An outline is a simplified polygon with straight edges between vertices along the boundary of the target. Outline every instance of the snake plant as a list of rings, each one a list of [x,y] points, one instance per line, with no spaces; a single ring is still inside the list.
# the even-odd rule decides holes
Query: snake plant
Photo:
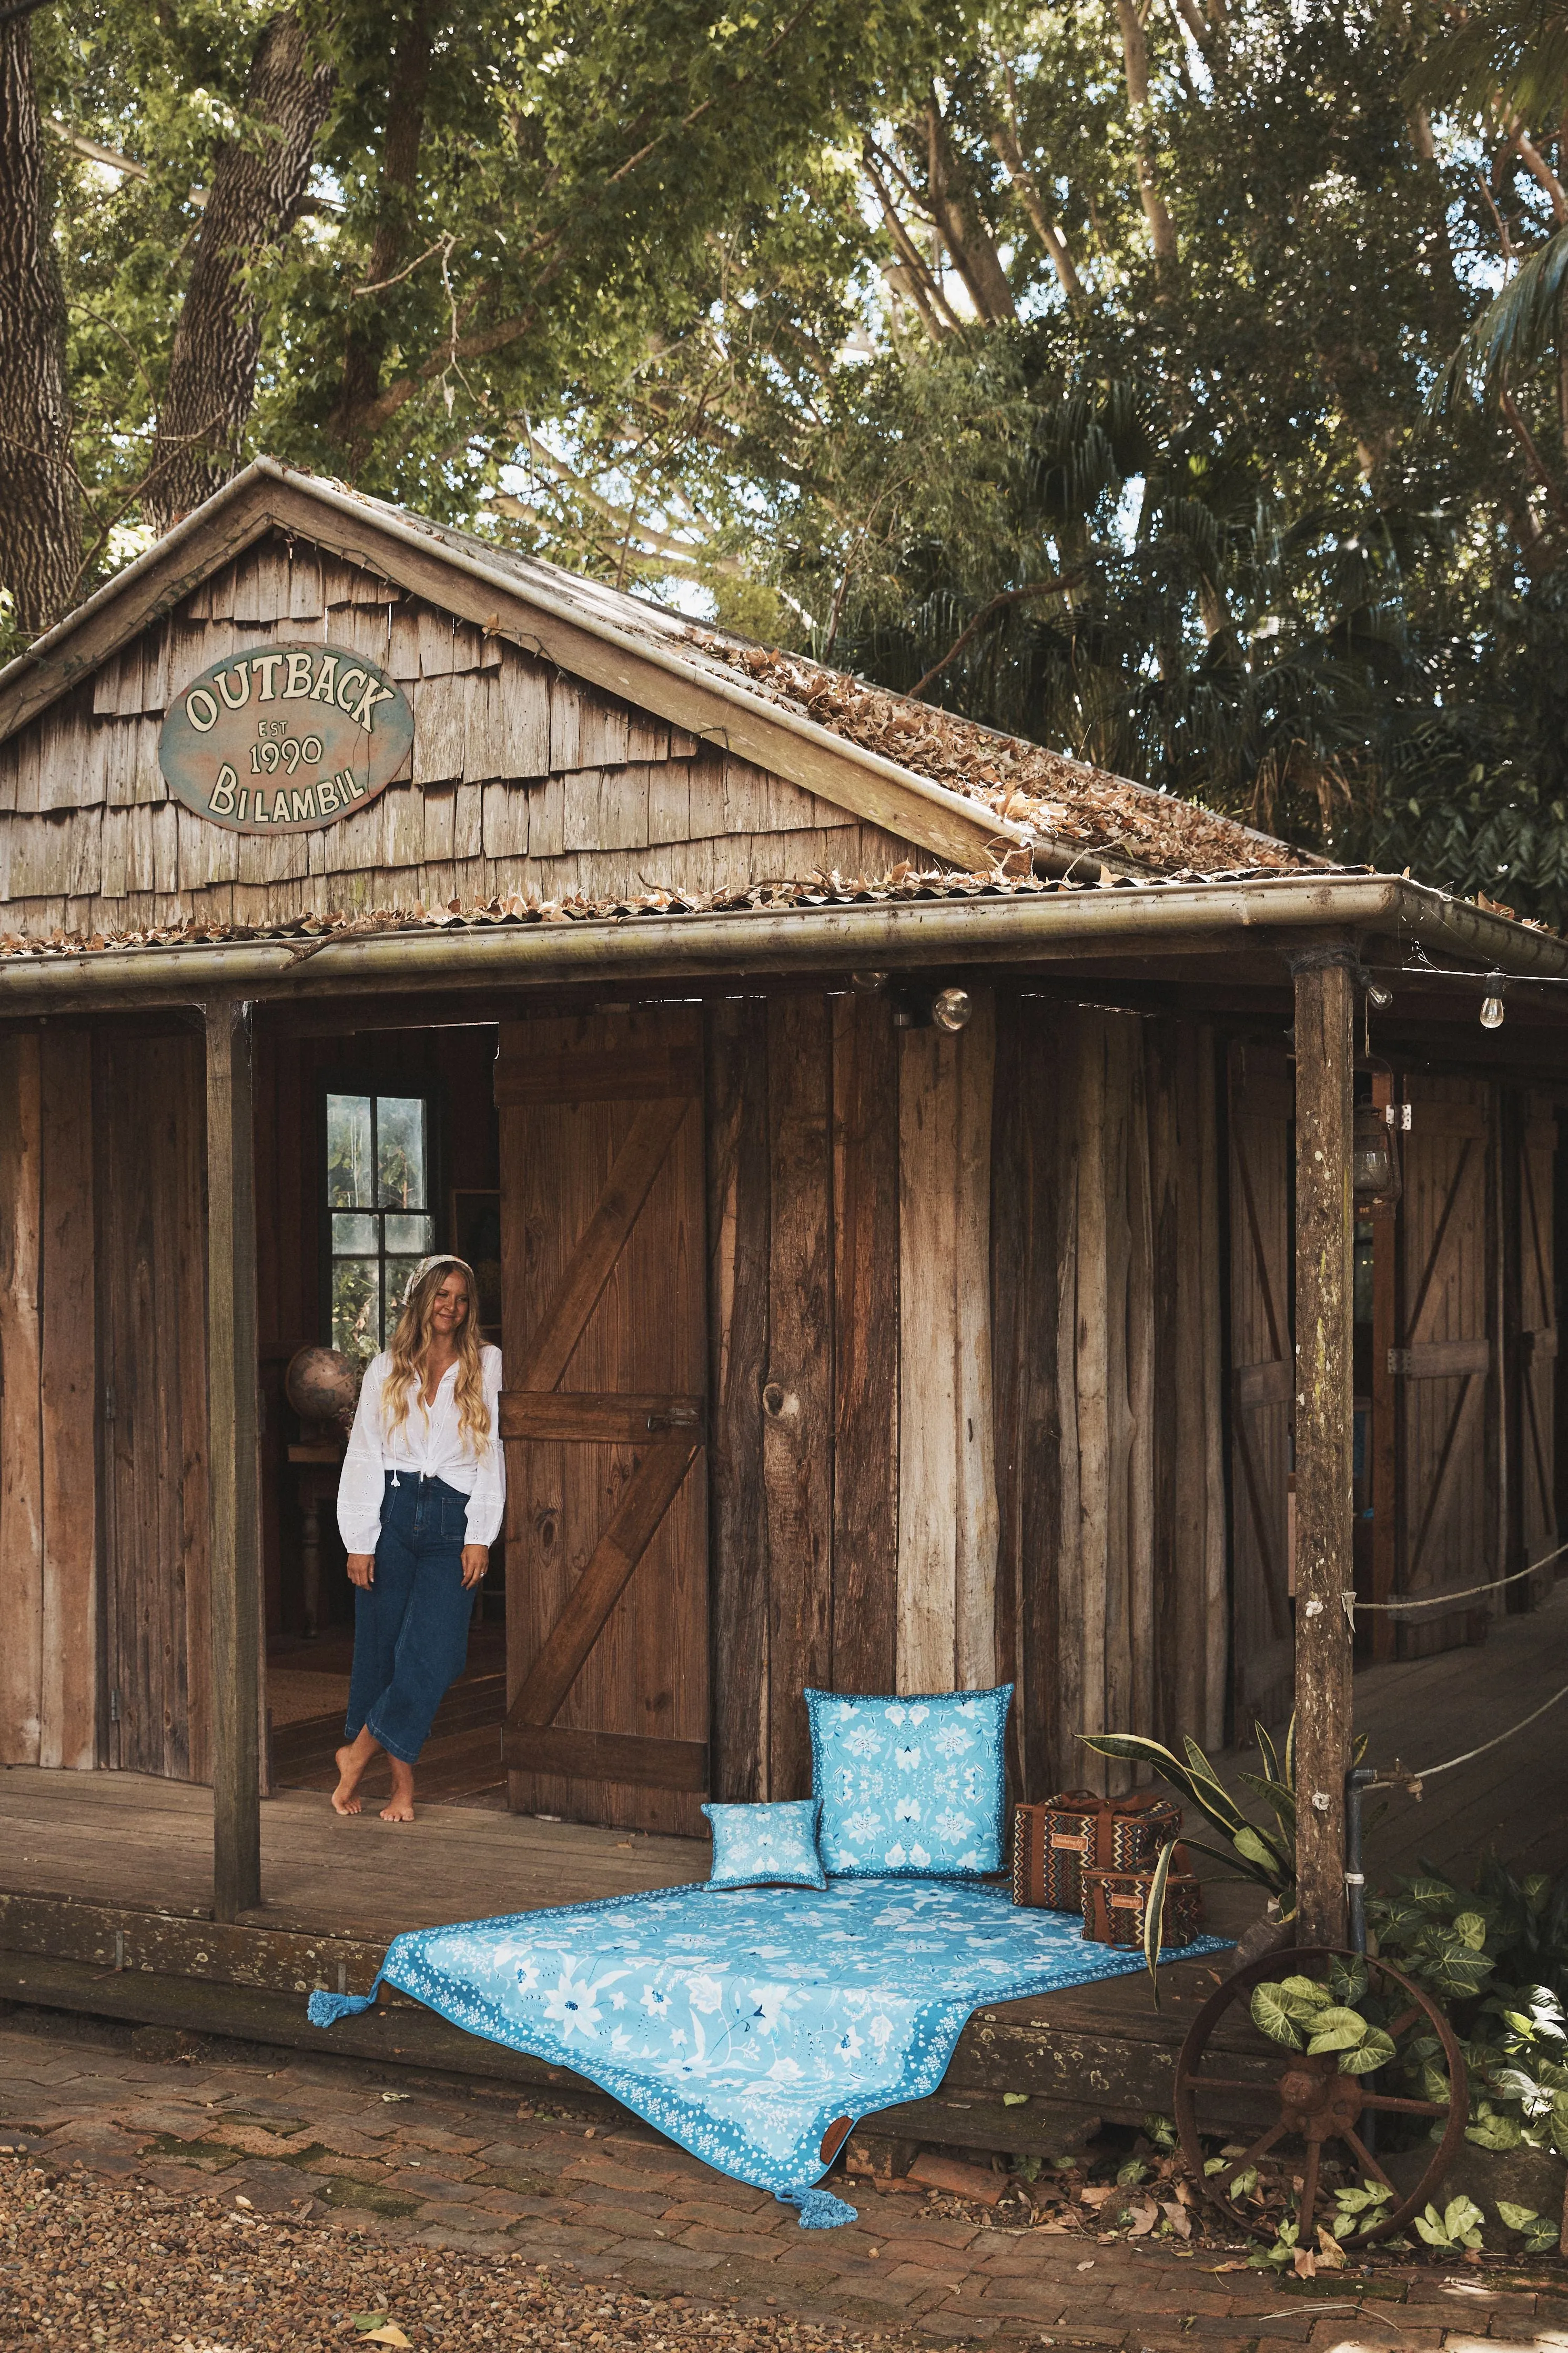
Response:
[[[1294,1791],[1294,1721],[1292,1717],[1281,1755],[1261,1724],[1256,1729],[1264,1773],[1239,1773],[1236,1778],[1261,1799],[1273,1815],[1273,1826],[1253,1820],[1232,1798],[1203,1749],[1191,1737],[1184,1738],[1184,1763],[1165,1745],[1148,1736],[1123,1733],[1082,1734],[1078,1736],[1087,1746],[1106,1757],[1146,1766],[1184,1797],[1228,1842],[1228,1851],[1188,1839],[1184,1842],[1233,1873],[1259,1884],[1276,1904],[1281,1921],[1294,1917],[1296,1899],[1296,1804]]]

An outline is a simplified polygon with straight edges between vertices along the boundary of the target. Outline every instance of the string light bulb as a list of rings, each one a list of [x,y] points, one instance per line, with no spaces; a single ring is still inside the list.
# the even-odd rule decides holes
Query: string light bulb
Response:
[[[1496,1030],[1503,1025],[1505,1010],[1501,989],[1500,976],[1495,974],[1489,979],[1488,991],[1482,1001],[1479,1012],[1480,1026],[1489,1030]]]

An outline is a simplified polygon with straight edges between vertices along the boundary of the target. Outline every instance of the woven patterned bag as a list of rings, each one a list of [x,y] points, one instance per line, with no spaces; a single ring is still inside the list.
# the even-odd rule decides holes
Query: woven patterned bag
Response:
[[[1142,1950],[1147,1904],[1153,1882],[1153,1870],[1123,1871],[1089,1866],[1084,1871],[1084,1940],[1135,1950]],[[1163,1949],[1188,1946],[1203,1932],[1204,1917],[1201,1884],[1192,1873],[1184,1846],[1177,1843],[1166,1882],[1162,1932]]]
[[[1039,1804],[1016,1806],[1014,1819],[1013,1900],[1019,1905],[1082,1913],[1083,1905],[1082,1872],[1086,1866],[1129,1871],[1152,1869],[1162,1847],[1180,1831],[1182,1817],[1178,1808],[1152,1791],[1107,1799],[1087,1791],[1068,1791]]]

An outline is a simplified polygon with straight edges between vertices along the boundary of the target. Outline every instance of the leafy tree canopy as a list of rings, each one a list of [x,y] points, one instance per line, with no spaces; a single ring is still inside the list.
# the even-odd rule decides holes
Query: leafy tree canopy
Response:
[[[78,590],[257,448],[609,576],[674,590],[735,624],[1351,857],[1373,857],[1559,922],[1568,915],[1563,539],[1568,527],[1568,156],[1562,148],[1568,11],[1488,0],[1457,26],[1379,0],[1304,11],[1289,0],[499,0],[91,2],[39,8],[0,44],[28,40],[63,311]]]

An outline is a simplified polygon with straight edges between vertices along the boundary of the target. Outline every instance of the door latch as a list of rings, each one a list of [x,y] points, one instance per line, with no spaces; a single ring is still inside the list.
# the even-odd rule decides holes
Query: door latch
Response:
[[[699,1422],[699,1409],[693,1405],[673,1406],[667,1410],[647,1414],[647,1428],[650,1432],[667,1429],[697,1427]]]

